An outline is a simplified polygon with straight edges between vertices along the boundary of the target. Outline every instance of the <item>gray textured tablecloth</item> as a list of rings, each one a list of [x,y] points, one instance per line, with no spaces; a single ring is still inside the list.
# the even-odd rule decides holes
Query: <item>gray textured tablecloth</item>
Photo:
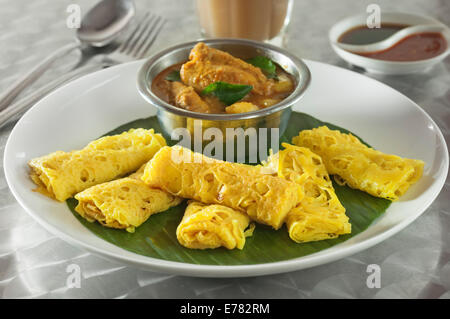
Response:
[[[160,298],[358,298],[450,298],[450,184],[448,179],[439,197],[424,214],[404,230],[373,248],[336,262],[301,271],[261,277],[233,279],[201,279],[148,272],[108,261],[72,246],[44,230],[19,206],[7,186],[2,168],[0,172],[0,296],[4,298],[30,297],[83,298],[118,298],[127,297]],[[48,54],[73,39],[74,33],[65,24],[67,6],[72,3],[79,3],[84,13],[93,3],[89,0],[72,1],[66,0],[0,0],[0,91]],[[327,32],[331,25],[348,15],[365,12],[368,3],[378,3],[385,11],[405,11],[433,16],[450,25],[450,2],[446,0],[363,1],[359,0],[296,0],[289,33],[288,49],[299,56],[344,67],[349,67],[334,54],[328,42]],[[428,73],[403,76],[371,76],[395,88],[419,104],[439,125],[448,143],[450,137],[450,58]],[[154,46],[154,51],[179,42],[199,38],[198,24],[192,0],[137,0],[136,4],[140,13],[147,9],[166,17],[169,21]],[[80,55],[73,53],[57,63],[31,90],[62,73],[74,65]],[[70,263],[79,265],[82,277],[80,288],[67,288],[67,267]],[[369,288],[366,283],[368,275],[366,267],[371,264],[379,265],[381,270],[381,288]],[[0,144],[3,158],[3,149],[13,124],[0,129]]]

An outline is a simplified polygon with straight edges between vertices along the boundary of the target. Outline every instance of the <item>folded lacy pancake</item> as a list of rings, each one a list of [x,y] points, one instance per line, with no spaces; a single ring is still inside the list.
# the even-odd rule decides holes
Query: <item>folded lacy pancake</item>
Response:
[[[144,165],[140,170],[128,177],[96,185],[85,190],[74,197],[78,200],[78,204],[75,209],[80,215],[89,221],[94,222],[95,220],[107,227],[122,229],[132,232],[143,223],[152,215],[166,210],[181,203],[182,199],[159,189],[154,189],[145,184],[141,179],[144,169]]]
[[[63,201],[92,186],[109,181],[135,171],[152,158],[161,147],[166,145],[165,139],[159,134],[155,134],[153,130],[139,129],[132,129],[127,132],[117,135],[103,137],[90,143],[81,150],[69,152],[58,151],[45,156],[33,159],[28,163],[31,169],[30,178],[39,186],[36,190],[59,201]]]
[[[194,201],[190,201],[187,207],[183,218],[176,231],[177,239],[182,246],[193,249],[211,249],[220,247],[224,247],[228,249],[235,249],[233,248],[243,249],[246,237],[251,236],[254,226],[246,231],[250,221],[249,217],[243,212],[221,205],[209,205]]]
[[[336,130],[331,130],[325,126],[309,130],[305,130],[300,132],[299,136],[293,138],[292,143],[296,145],[309,148],[315,153],[321,156],[324,163],[329,174],[334,174],[336,181],[342,184],[346,184],[351,187],[362,190],[374,196],[392,200],[396,200],[406,192],[410,186],[419,180],[423,172],[424,162],[420,160],[408,159],[393,155],[389,155],[368,147],[362,143],[353,135],[342,133]]]
[[[299,186],[284,179],[261,173],[259,168],[252,166],[215,160],[181,147],[163,147],[146,166],[142,180],[151,186],[162,189],[174,195],[199,201],[208,204],[220,204],[247,213],[251,219],[264,224],[269,225],[276,229],[280,228],[287,214],[301,199],[303,195]]]
[[[297,206],[290,211],[286,218],[286,225],[288,229],[290,238],[297,242],[307,242],[335,238],[343,234],[347,234],[351,232],[351,225],[348,218],[345,213],[346,211],[340,202],[335,192],[325,167],[320,157],[306,148],[283,143],[282,145],[285,149],[280,151],[276,154],[269,157],[268,162],[266,166],[272,168],[276,171],[278,176],[296,183],[302,187],[304,193],[304,197]]]

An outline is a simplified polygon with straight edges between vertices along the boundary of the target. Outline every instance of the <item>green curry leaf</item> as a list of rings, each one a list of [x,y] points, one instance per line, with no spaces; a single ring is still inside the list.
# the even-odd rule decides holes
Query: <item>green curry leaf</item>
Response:
[[[166,76],[165,80],[173,82],[180,81],[181,81],[180,71],[175,70],[171,72]]]
[[[216,82],[207,86],[202,92],[202,94],[207,95],[213,95],[217,97],[220,101],[227,105],[231,105],[245,97],[253,88],[251,85],[246,85],[234,84],[223,82]]]
[[[246,62],[261,69],[265,74],[268,78],[275,78],[276,76],[276,66],[274,62],[270,59],[264,56],[257,56],[247,60]]]

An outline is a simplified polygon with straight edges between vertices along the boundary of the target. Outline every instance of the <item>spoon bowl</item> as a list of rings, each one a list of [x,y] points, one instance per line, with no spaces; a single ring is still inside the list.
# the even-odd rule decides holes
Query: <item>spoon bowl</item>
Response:
[[[82,42],[95,47],[102,47],[112,42],[131,20],[135,14],[135,8],[133,2],[129,0],[105,0],[107,1],[102,1],[93,7],[82,20],[80,27],[77,31],[76,36]]]

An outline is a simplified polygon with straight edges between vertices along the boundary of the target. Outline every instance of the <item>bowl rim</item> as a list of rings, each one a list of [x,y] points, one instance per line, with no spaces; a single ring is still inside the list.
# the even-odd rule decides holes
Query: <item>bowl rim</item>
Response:
[[[213,39],[202,39],[186,42],[172,46],[161,51],[148,58],[138,73],[137,85],[140,95],[148,102],[155,106],[159,110],[163,110],[181,116],[203,120],[221,121],[242,120],[264,117],[290,107],[297,102],[303,95],[309,86],[311,79],[311,74],[309,69],[305,63],[299,58],[282,48],[270,44],[246,39],[224,38],[215,38]],[[270,107],[251,112],[232,114],[202,113],[186,110],[172,105],[162,100],[153,93],[149,84],[147,75],[151,67],[173,51],[184,49],[188,47],[193,47],[200,42],[207,44],[239,44],[256,47],[256,48],[274,51],[283,55],[290,60],[296,67],[299,73],[299,80],[295,89],[290,95],[280,102]]]
[[[431,65],[443,59],[450,54],[450,43],[444,33],[443,35],[447,42],[447,49],[440,54],[432,58],[410,61],[393,61],[377,59],[372,58],[354,53],[341,48],[337,44],[339,36],[336,39],[333,35],[336,28],[341,24],[347,21],[361,17],[366,17],[366,14],[354,14],[346,17],[333,24],[328,31],[328,37],[330,44],[335,51],[344,52],[355,59],[359,59],[362,63],[367,64],[367,63],[388,66],[410,66]],[[382,11],[381,14],[386,14],[392,17],[396,15],[407,17],[413,17],[425,19],[442,26],[450,31],[450,28],[445,24],[431,16],[414,13],[391,11]],[[355,25],[350,27],[345,31],[340,34],[341,35],[358,25]]]

